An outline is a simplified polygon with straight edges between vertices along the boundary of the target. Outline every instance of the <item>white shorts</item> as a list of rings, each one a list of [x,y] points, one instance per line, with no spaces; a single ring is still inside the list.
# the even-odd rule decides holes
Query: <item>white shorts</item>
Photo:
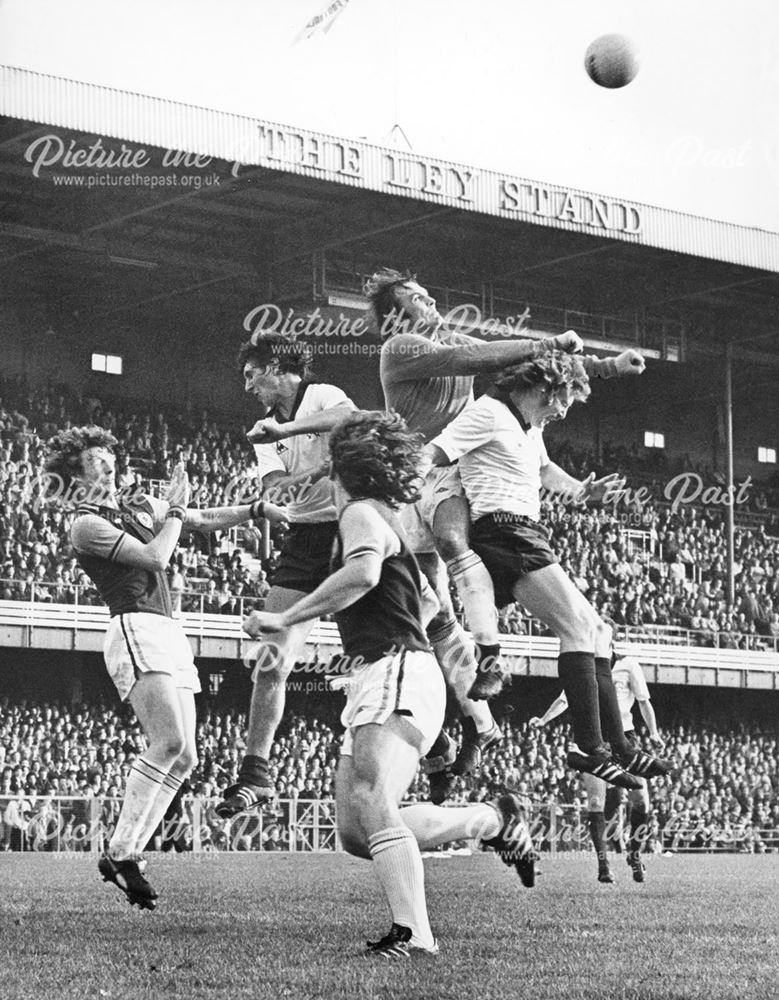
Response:
[[[347,730],[342,743],[341,754],[350,757],[353,751],[353,731],[366,724],[382,724],[395,713],[405,716],[421,734],[420,756],[424,756],[433,744],[443,725],[446,702],[446,690],[442,673],[434,654],[420,651],[402,651],[356,669],[350,676],[346,690],[347,702],[341,716],[341,723]]]
[[[126,700],[138,678],[142,673],[157,672],[167,674],[172,677],[177,688],[200,692],[201,688],[190,643],[179,622],[173,619],[150,613],[134,612],[119,615],[111,618],[104,644],[104,654],[107,670],[122,700]]]
[[[433,467],[428,473],[422,486],[420,501],[403,507],[399,513],[399,518],[406,536],[406,542],[412,552],[426,553],[436,551],[432,527],[437,508],[444,501],[456,496],[464,496],[464,490],[460,478],[457,463],[442,467]]]

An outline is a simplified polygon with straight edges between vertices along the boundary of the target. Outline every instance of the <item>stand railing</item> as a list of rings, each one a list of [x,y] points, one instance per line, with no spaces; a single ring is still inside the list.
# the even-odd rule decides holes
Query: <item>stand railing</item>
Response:
[[[218,818],[214,809],[219,799],[186,795],[177,814],[167,818],[150,841],[147,850],[170,850],[200,854],[210,852],[287,852],[308,853],[341,851],[337,830],[336,808],[334,799],[281,798],[261,811],[243,814],[229,821]],[[104,850],[118,818],[122,799],[110,797],[0,795],[0,850],[17,852],[84,853],[98,854]],[[759,853],[779,850],[779,828],[757,829],[745,821],[733,826],[670,820],[661,828],[650,822],[642,838],[646,851]],[[530,825],[537,850],[550,856],[591,850],[586,811],[580,804],[561,804],[554,800],[529,806]],[[624,814],[622,809],[606,832],[618,841],[624,836]],[[477,848],[475,842],[461,841],[447,846]]]

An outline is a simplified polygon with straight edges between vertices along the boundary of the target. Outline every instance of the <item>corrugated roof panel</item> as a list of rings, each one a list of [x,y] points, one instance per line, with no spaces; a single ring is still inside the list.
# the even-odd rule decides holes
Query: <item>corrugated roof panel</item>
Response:
[[[248,165],[257,165],[300,175],[560,229],[634,243],[779,272],[779,234],[690,215],[635,202],[551,184],[350,139],[56,77],[3,65],[0,69],[0,114],[118,139],[135,144],[196,153]]]

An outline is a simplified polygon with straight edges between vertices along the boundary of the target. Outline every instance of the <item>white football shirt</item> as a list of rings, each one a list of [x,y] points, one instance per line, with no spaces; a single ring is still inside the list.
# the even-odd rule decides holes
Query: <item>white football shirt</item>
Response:
[[[640,702],[650,700],[650,695],[644,674],[639,662],[633,657],[627,656],[617,660],[612,671],[612,677],[616,691],[624,729],[629,732],[635,728],[632,712],[636,699]]]
[[[329,460],[329,433],[310,433],[293,436],[276,442],[254,445],[260,479],[274,471],[279,471],[287,475],[297,476],[312,472]],[[290,523],[318,523],[337,520],[337,513],[333,502],[331,479],[324,477],[309,485],[293,487],[288,491],[278,492],[272,487],[266,498],[288,509]],[[313,383],[306,386],[290,419],[300,418],[344,404],[355,410],[355,406],[342,390],[332,385]]]
[[[540,427],[523,427],[505,403],[490,395],[483,395],[466,407],[431,443],[440,448],[452,462],[457,460],[461,479],[471,510],[472,521],[495,511],[505,511],[538,520],[540,516],[541,469],[549,463]]]

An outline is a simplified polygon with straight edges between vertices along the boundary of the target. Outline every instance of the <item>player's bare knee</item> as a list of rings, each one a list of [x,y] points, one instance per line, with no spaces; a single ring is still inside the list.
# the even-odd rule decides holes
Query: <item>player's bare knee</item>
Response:
[[[469,539],[458,525],[448,525],[435,532],[435,540],[437,549],[442,559],[447,562],[464,554],[469,549]]]
[[[343,848],[347,853],[360,858],[369,860],[371,856],[367,844],[364,839],[361,832],[350,827],[346,824],[342,827],[339,822],[338,832],[341,844]]]
[[[163,736],[153,740],[150,748],[157,754],[165,758],[171,767],[184,754],[187,748],[187,741],[184,733],[173,728]]]
[[[195,747],[190,745],[186,745],[176,761],[175,766],[175,770],[178,775],[183,778],[189,775],[197,764],[197,752]]]
[[[253,674],[255,686],[268,687],[274,688],[285,684],[291,670],[291,665],[277,660],[270,658],[262,662],[258,660],[257,666],[254,675]]]

